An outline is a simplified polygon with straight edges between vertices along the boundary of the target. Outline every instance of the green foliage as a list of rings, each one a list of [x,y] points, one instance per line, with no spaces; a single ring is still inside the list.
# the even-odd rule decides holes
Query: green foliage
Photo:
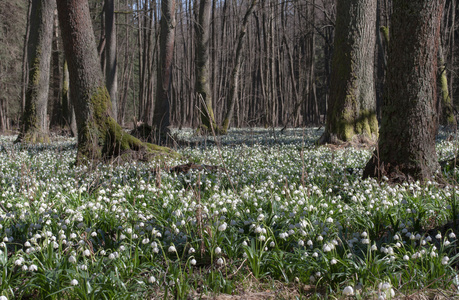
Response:
[[[10,213],[1,212],[0,243],[1,294],[9,298],[33,297],[40,299],[109,299],[182,298],[233,292],[243,286],[255,283],[270,286],[277,282],[287,285],[301,296],[312,296],[303,292],[303,285],[309,286],[322,296],[340,297],[344,287],[351,286],[360,300],[384,295],[389,298],[393,292],[406,294],[423,289],[445,289],[448,294],[456,273],[457,255],[455,187],[444,187],[432,182],[391,185],[370,180],[360,180],[361,169],[372,153],[368,150],[346,149],[333,151],[325,147],[309,147],[317,137],[317,132],[288,131],[280,140],[272,140],[269,133],[255,137],[248,147],[245,143],[247,135],[232,139],[239,132],[234,130],[221,140],[221,149],[215,146],[182,148],[180,153],[207,164],[223,163],[230,174],[191,170],[188,174],[153,173],[156,163],[127,163],[119,165],[74,166],[76,149],[74,140],[36,146],[22,147],[12,144],[12,138],[1,138],[5,151],[0,152],[1,188],[0,201]],[[445,154],[453,150],[453,143],[443,143],[438,145]],[[168,165],[176,165],[184,162],[169,157]],[[346,172],[346,168],[356,168],[355,174]],[[303,149],[303,157],[298,154],[299,146]]]

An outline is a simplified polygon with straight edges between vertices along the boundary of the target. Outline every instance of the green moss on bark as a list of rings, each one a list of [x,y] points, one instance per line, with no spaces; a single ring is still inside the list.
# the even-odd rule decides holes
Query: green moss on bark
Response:
[[[162,158],[163,156],[174,157],[180,157],[180,155],[170,149],[143,142],[123,130],[123,128],[109,115],[110,99],[106,87],[98,87],[90,98],[90,103],[94,109],[93,120],[81,129],[84,130],[79,134],[78,157],[78,162],[83,162],[89,160],[106,160],[121,157],[122,160],[130,160],[137,159],[149,161]]]

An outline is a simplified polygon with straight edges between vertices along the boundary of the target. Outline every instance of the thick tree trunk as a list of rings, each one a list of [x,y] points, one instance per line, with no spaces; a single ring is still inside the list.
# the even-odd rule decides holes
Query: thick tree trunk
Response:
[[[112,109],[114,118],[119,122],[117,119],[118,111],[118,96],[117,67],[117,46],[115,18],[115,0],[105,0],[105,36],[106,40],[105,51],[106,62],[105,69],[105,74],[106,86],[109,93],[112,104]]]
[[[200,106],[200,112],[202,125],[204,129],[211,131],[211,130],[218,131],[218,127],[215,121],[214,112],[212,102],[211,92],[209,84],[209,44],[210,40],[209,37],[211,4],[211,0],[200,0],[198,8],[197,21],[195,25],[196,39],[196,54],[195,74],[196,72],[195,90]]]
[[[32,13],[30,23],[30,32],[28,48],[29,72],[29,80],[26,95],[26,104],[22,120],[21,129],[16,142],[39,143],[49,142],[48,129],[48,117],[47,112],[49,85],[49,78],[53,30],[54,10],[56,6],[55,0],[33,0],[31,9]]]
[[[137,153],[133,156],[145,159],[151,159],[155,154],[172,153],[169,149],[147,144],[124,132],[111,115],[111,104],[110,99],[99,64],[99,60],[89,12],[88,2],[80,0],[57,0],[58,12],[64,44],[64,49],[68,64],[70,79],[70,98],[75,107],[76,119],[78,131],[78,142],[77,163],[110,158],[123,154],[133,154],[128,150],[133,150]]]
[[[249,18],[252,13],[254,8],[258,1],[256,0],[252,0],[252,1],[244,17],[239,34],[234,65],[231,75],[230,84],[230,88],[228,96],[228,107],[226,115],[221,128],[220,133],[226,134],[229,128],[230,123],[232,120],[234,112],[234,107],[237,100],[238,84],[240,72],[240,68],[242,57],[242,50],[244,39],[247,29],[247,25]]]
[[[338,0],[337,16],[335,33],[330,92],[325,133],[318,143],[335,143],[341,141],[351,141],[356,136],[364,136],[370,139],[376,139],[378,132],[378,125],[376,113],[376,105],[374,79],[374,57],[376,30],[376,0]]]
[[[161,22],[160,45],[160,56],[159,69],[157,73],[157,90],[153,120],[153,125],[159,134],[161,135],[168,132],[170,124],[170,95],[171,75],[172,65],[174,53],[175,33],[176,20],[175,16],[176,2],[175,0],[161,0]],[[161,136],[157,141],[162,142]]]
[[[394,12],[391,19],[389,51],[387,76],[380,134],[379,145],[364,170],[364,177],[372,176],[377,177],[385,175],[390,179],[396,181],[401,181],[413,179],[426,180],[436,177],[439,166],[435,146],[435,137],[437,126],[437,97],[436,93],[437,59],[437,52],[439,43],[440,21],[445,0],[420,0],[416,1],[394,0],[393,4]]]

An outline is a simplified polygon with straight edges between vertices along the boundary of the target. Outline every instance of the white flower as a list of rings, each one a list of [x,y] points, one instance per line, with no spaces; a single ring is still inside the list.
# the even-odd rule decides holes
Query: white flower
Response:
[[[354,295],[354,291],[353,287],[349,286],[346,286],[343,291],[343,295],[347,296],[351,296]]]
[[[70,263],[75,263],[76,261],[76,260],[75,256],[71,255],[68,260]]]
[[[147,244],[151,241],[147,238],[144,238],[142,241],[142,244]]]
[[[215,254],[218,255],[222,252],[221,248],[217,246],[215,249]]]
[[[37,265],[33,264],[29,266],[29,271],[33,272],[38,270],[38,269]]]
[[[441,239],[442,237],[440,233],[439,233],[434,237],[437,239]]]
[[[370,244],[370,240],[365,238],[366,239],[362,239],[361,242],[363,244]]]
[[[91,254],[90,250],[86,249],[85,251],[84,249],[83,255],[86,256],[90,256]]]
[[[372,251],[376,251],[377,249],[377,245],[375,244],[373,244],[371,248]]]
[[[14,264],[17,266],[21,266],[23,262],[23,260],[22,259],[19,259],[15,260]]]
[[[317,239],[319,242],[324,240],[323,239],[323,238],[320,234],[317,238]]]
[[[449,260],[449,257],[448,256],[444,256],[442,259],[442,265],[447,265]]]
[[[154,276],[150,276],[148,279],[148,282],[152,284],[156,282],[156,278]]]
[[[219,226],[218,229],[220,231],[225,231],[227,227],[227,223],[225,222]]]
[[[447,246],[451,244],[448,240],[445,240],[444,243],[445,246]]]
[[[190,260],[190,264],[192,265],[196,265],[197,262],[196,259],[195,260],[194,258]]]
[[[7,300],[9,299],[5,296],[0,296],[0,300]]]
[[[303,240],[299,240],[298,243],[299,246],[304,246],[304,241]]]
[[[78,281],[76,279],[72,279],[74,280],[71,280],[70,284],[73,286],[74,286],[78,285]]]
[[[22,271],[28,271],[28,266],[27,265],[23,265],[22,267]]]
[[[323,252],[330,252],[332,250],[329,244],[325,244],[323,247]]]
[[[223,265],[224,262],[222,258],[219,258],[217,261],[217,265]]]
[[[449,234],[449,238],[453,239],[457,237],[456,236],[454,232],[452,232]]]
[[[112,260],[116,258],[116,256],[112,253],[110,253],[108,257],[111,261]]]
[[[313,245],[313,244],[312,240],[308,240],[307,243],[308,246],[312,247]]]
[[[260,235],[258,238],[258,240],[263,241],[267,240],[265,239],[267,238],[263,235]]]
[[[403,260],[408,261],[410,259],[408,255],[404,255],[403,258]]]
[[[172,245],[168,248],[168,252],[176,252],[176,249],[174,245]]]
[[[275,242],[273,241],[270,242],[270,247],[275,247]]]
[[[366,238],[368,235],[366,231],[365,231],[361,233],[361,236],[364,238]]]
[[[330,262],[331,265],[333,265],[337,263],[337,260],[333,258]]]

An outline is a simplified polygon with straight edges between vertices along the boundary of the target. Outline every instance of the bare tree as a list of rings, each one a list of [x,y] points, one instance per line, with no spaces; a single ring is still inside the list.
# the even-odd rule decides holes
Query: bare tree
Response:
[[[248,20],[254,9],[258,1],[256,0],[252,0],[246,12],[241,26],[237,43],[234,66],[231,75],[229,91],[227,105],[228,103],[228,108],[221,129],[221,133],[226,134],[233,117],[235,104],[237,100],[238,84],[240,73],[240,66],[242,58],[242,54],[244,38],[246,34]]]
[[[444,0],[422,0],[414,1],[394,0],[391,21],[387,76],[379,144],[373,156],[367,164],[364,171],[364,177],[386,175],[390,180],[399,181],[414,179],[427,180],[436,177],[439,166],[435,145],[435,136],[437,129],[437,97],[436,93],[437,53],[439,44],[440,22],[444,5]]]
[[[326,128],[324,133],[318,143],[336,143],[340,141],[351,141],[357,134],[372,139],[376,139],[378,132],[378,125],[376,113],[376,105],[374,77],[374,59],[376,28],[376,0],[338,0],[337,9],[338,13],[336,23],[330,92],[327,115]]]
[[[102,72],[99,66],[99,60],[87,0],[57,0],[59,20],[63,37],[65,54],[68,64],[70,79],[70,94],[71,100],[75,107],[79,107],[75,111],[78,134],[78,143],[77,162],[84,162],[109,158],[120,155],[149,159],[153,156],[168,153],[172,153],[169,149],[145,143],[124,132],[120,125],[112,118],[110,97],[106,88]]]
[[[21,128],[16,142],[39,143],[49,142],[48,127],[48,117],[47,112],[49,85],[49,77],[53,30],[54,10],[56,6],[55,0],[33,0],[31,9],[30,32],[28,47],[29,80],[27,88],[25,109],[22,117]]]
[[[105,11],[105,37],[106,41],[105,46],[105,55],[106,59],[105,70],[105,76],[106,84],[110,97],[112,104],[112,109],[115,120],[120,121],[117,120],[118,112],[118,97],[117,66],[117,36],[116,29],[115,6],[115,0],[105,0],[104,13]]]
[[[170,97],[171,75],[172,65],[174,52],[175,32],[176,21],[175,16],[176,4],[176,0],[161,0],[161,22],[160,45],[160,58],[159,69],[157,73],[157,88],[155,105],[154,109],[153,124],[159,134],[165,133],[169,130],[170,122]],[[161,141],[162,137],[158,140]]]
[[[196,36],[196,49],[195,53],[196,57],[195,72],[195,90],[198,100],[200,103],[200,110],[201,120],[203,128],[207,130],[218,129],[215,119],[209,82],[209,43],[211,8],[211,0],[200,0],[199,5],[195,4],[197,12],[197,21],[195,26]]]

